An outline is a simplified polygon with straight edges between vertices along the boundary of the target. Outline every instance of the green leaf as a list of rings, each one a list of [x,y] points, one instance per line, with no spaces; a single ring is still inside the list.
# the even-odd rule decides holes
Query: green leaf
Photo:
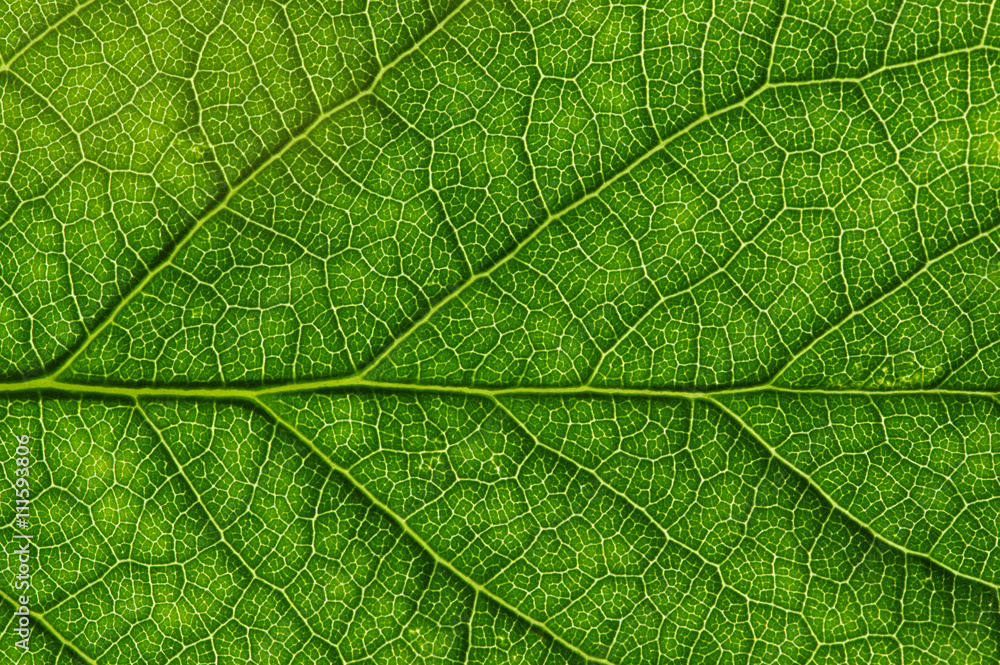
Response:
[[[1000,645],[1000,11],[987,2],[653,2],[452,0],[354,1],[14,2],[0,16],[0,436],[11,451],[0,492],[0,539],[26,532],[15,509],[16,439],[30,437],[31,652],[4,647],[18,662],[59,663],[806,663],[998,663]],[[15,641],[15,555],[0,593],[10,607],[3,638]]]

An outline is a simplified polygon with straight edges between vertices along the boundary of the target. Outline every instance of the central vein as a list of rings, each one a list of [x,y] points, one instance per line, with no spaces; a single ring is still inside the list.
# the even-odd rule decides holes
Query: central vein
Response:
[[[698,388],[676,387],[652,388],[630,387],[597,387],[586,385],[551,387],[518,386],[502,387],[392,383],[366,379],[363,374],[340,378],[254,387],[214,387],[93,385],[63,381],[50,376],[17,383],[0,383],[0,394],[31,393],[45,391],[68,394],[136,398],[150,396],[185,398],[234,399],[257,400],[266,396],[284,393],[346,389],[387,390],[409,392],[460,394],[490,398],[515,395],[560,396],[609,396],[688,399],[713,399],[726,395],[768,391],[802,395],[854,396],[892,396],[904,395],[981,397],[997,400],[1000,394],[987,390],[955,390],[931,388],[896,389],[892,390],[795,388],[766,384],[741,387],[704,387]]]

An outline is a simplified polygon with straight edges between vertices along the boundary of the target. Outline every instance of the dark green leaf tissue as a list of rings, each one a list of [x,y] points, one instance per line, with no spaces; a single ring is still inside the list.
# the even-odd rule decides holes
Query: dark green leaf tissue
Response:
[[[592,664],[619,665],[998,665],[1000,653],[1000,7],[985,1],[925,0],[11,0],[0,11],[0,535],[7,562],[0,584],[0,662],[61,665]]]

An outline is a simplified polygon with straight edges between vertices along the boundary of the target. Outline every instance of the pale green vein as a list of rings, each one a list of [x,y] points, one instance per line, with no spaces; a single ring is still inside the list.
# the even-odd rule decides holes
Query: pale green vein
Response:
[[[985,25],[983,30],[983,34],[982,38],[979,43],[981,45],[985,45],[986,39],[989,32],[990,25],[992,24],[994,13],[997,7],[1000,2],[994,1],[991,5],[990,11]],[[998,595],[998,600],[1000,600],[1000,595]]]
[[[198,505],[205,513],[209,521],[219,534],[220,540],[250,573],[254,579],[277,591],[310,633],[314,637],[334,649],[340,656],[340,651],[336,644],[314,630],[300,609],[288,595],[285,589],[260,576],[257,572],[227,538],[224,530],[209,510],[195,486],[188,476],[183,466],[174,453],[166,438],[148,415],[137,398],[134,404],[148,426],[156,433],[169,457],[177,468],[179,474],[193,494]]]
[[[881,303],[890,297],[905,290],[914,280],[927,273],[930,268],[966,247],[996,231],[998,227],[994,226],[980,231],[931,259],[896,286],[889,289],[860,308],[853,310],[848,314],[832,324],[825,330],[816,336],[805,346],[789,358],[772,374],[772,378],[764,385],[771,385],[780,380],[782,374],[798,360],[815,347],[818,343],[829,335],[839,330],[853,319]]]
[[[262,399],[254,399],[254,403],[270,415],[270,417],[301,441],[333,470],[342,476],[395,523],[440,565],[455,575],[477,593],[488,597],[518,617],[544,633],[572,652],[590,661],[607,665],[614,665],[612,662],[586,653],[576,646],[562,637],[546,624],[524,613],[501,597],[466,575],[451,562],[440,555],[413,529],[403,517],[397,514],[386,504],[377,497],[347,469],[337,464],[317,446],[315,442],[278,414]]]
[[[80,3],[71,11],[59,18],[36,36],[28,41],[22,48],[17,51],[4,63],[0,65],[0,73],[9,70],[18,59],[46,37],[57,30],[67,21],[76,16],[84,9],[95,2],[97,0],[86,0]]]
[[[468,622],[468,634],[467,636],[465,653],[462,660],[463,665],[469,665],[470,661],[470,656],[472,651],[473,631],[475,623],[475,616],[479,601],[479,591],[475,589]]]
[[[101,323],[92,330],[74,352],[49,375],[57,377],[67,370],[72,364],[89,346],[145,288],[156,276],[172,264],[182,250],[205,224],[216,215],[226,209],[237,194],[296,145],[307,138],[315,129],[332,116],[372,93],[386,73],[411,54],[415,52],[473,0],[463,0],[410,47],[402,52],[388,64],[381,68],[366,86],[356,94],[317,116],[310,124],[274,151],[251,172],[227,192],[216,204],[205,211],[174,246],[171,252],[157,265],[144,276],[115,307]]]
[[[733,586],[724,576],[720,565],[705,558],[696,548],[673,537],[662,522],[652,516],[646,508],[624,493],[615,488],[595,469],[590,468],[571,458],[561,451],[544,443],[498,399],[494,398],[493,403],[538,447],[548,451],[562,461],[585,471],[610,493],[644,516],[663,536],[666,542],[696,557],[703,565],[715,570],[722,587],[731,591],[750,603],[773,608],[781,612],[787,612],[788,609],[770,602],[755,599]],[[690,418],[694,419],[693,400],[692,401]],[[811,636],[819,641],[819,637],[814,634],[809,626]]]
[[[948,571],[956,577],[984,585],[995,590],[1000,589],[1000,585],[982,578],[962,572],[941,561],[930,554],[910,549],[884,536],[869,523],[864,521],[840,504],[806,473],[802,471],[783,455],[740,417],[720,400],[711,397],[707,400],[722,411],[761,445],[776,459],[804,480],[834,508],[853,522],[866,530],[875,538],[889,547],[907,555],[930,561]]]
[[[364,389],[419,393],[459,394],[489,398],[508,396],[615,396],[686,399],[708,399],[729,395],[768,392],[798,395],[855,396],[874,397],[905,396],[988,398],[996,397],[998,391],[937,388],[933,387],[877,390],[857,389],[795,388],[771,385],[758,385],[717,388],[666,387],[662,388],[598,387],[583,385],[555,387],[535,386],[487,387],[386,382],[350,376],[336,379],[284,383],[251,388],[228,387],[136,386],[94,385],[64,381],[46,377],[24,382],[0,383],[0,394],[51,392],[62,394],[132,398],[157,396],[181,398],[230,399],[251,400],[277,394],[345,389]]]
[[[37,612],[29,609],[30,616],[49,633],[80,658],[91,665],[97,665],[97,661],[89,656],[50,623],[43,613]],[[18,603],[11,597],[0,589],[0,597],[15,608],[19,607]],[[6,646],[6,650],[14,647]],[[9,635],[7,639],[11,639]]]

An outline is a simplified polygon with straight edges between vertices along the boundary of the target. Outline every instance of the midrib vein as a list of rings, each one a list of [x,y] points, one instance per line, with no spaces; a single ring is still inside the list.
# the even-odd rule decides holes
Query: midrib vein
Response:
[[[741,387],[689,389],[685,388],[599,387],[584,385],[553,387],[538,386],[492,387],[400,383],[377,381],[356,375],[342,378],[271,385],[254,388],[229,387],[135,386],[96,385],[63,381],[50,377],[15,383],[0,383],[0,394],[8,394],[48,392],[79,396],[136,398],[156,396],[183,399],[239,399],[252,400],[286,393],[365,389],[363,390],[465,395],[492,399],[511,396],[566,397],[619,397],[697,399],[713,400],[722,396],[762,393],[777,393],[802,396],[857,397],[895,397],[904,396],[981,398],[994,399],[1000,396],[1000,392],[992,390],[969,390],[938,388],[921,388],[886,390],[806,388],[793,388],[764,384]]]

